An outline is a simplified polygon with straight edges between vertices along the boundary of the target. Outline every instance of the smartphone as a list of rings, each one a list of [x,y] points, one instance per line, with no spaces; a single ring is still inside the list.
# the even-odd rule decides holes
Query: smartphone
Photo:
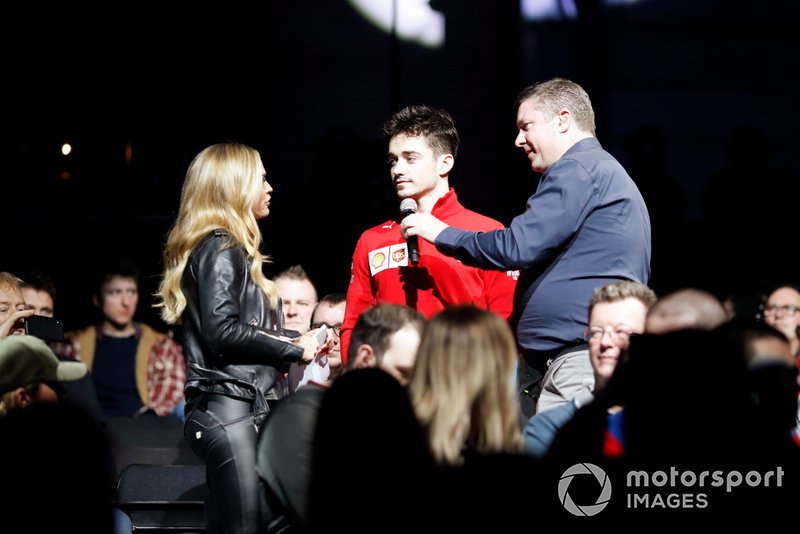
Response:
[[[24,319],[25,329],[25,333],[39,338],[45,341],[64,341],[63,324],[61,320],[45,316],[37,315],[33,315]]]

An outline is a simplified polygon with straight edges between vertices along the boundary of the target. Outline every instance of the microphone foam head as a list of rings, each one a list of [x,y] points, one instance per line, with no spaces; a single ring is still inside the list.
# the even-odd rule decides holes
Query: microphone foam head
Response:
[[[414,213],[417,211],[417,202],[412,198],[407,198],[402,200],[400,206],[400,212],[406,212],[406,211]]]

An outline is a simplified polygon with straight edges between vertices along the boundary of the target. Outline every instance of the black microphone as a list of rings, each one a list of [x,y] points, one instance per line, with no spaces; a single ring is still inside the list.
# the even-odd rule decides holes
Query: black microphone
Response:
[[[418,236],[415,235],[407,238],[407,244],[410,260],[412,265],[417,265],[420,259],[419,244]],[[417,202],[411,198],[407,198],[401,201],[400,208],[401,213],[404,218],[411,214],[416,213],[417,209]]]

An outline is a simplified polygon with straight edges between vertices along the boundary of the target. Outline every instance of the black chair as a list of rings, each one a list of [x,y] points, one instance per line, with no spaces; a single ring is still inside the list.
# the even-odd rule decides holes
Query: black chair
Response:
[[[138,417],[105,417],[105,430],[111,442],[112,454],[116,471],[116,479],[127,465],[136,463],[141,464],[176,464],[183,465],[204,463],[191,450],[183,433],[183,425],[176,417],[168,416],[160,417],[146,414]]]
[[[144,531],[156,533],[205,533],[204,502],[206,491],[205,466],[197,464],[187,465],[142,464],[135,463],[126,466],[120,473],[117,486],[116,505],[131,518],[134,531]]]

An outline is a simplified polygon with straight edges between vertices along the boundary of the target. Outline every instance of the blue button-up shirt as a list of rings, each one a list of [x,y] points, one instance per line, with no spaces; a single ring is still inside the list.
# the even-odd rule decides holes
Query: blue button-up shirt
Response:
[[[650,275],[651,231],[648,211],[636,184],[617,160],[603,149],[596,138],[588,138],[578,142],[542,175],[535,192],[528,200],[525,212],[514,218],[508,228],[489,232],[470,232],[450,227],[441,232],[435,244],[443,252],[454,256],[469,265],[502,270],[520,269],[521,273],[516,290],[514,319],[518,341],[523,351],[552,351],[579,342],[587,325],[588,305],[594,288],[606,283],[626,279],[647,284]]]

